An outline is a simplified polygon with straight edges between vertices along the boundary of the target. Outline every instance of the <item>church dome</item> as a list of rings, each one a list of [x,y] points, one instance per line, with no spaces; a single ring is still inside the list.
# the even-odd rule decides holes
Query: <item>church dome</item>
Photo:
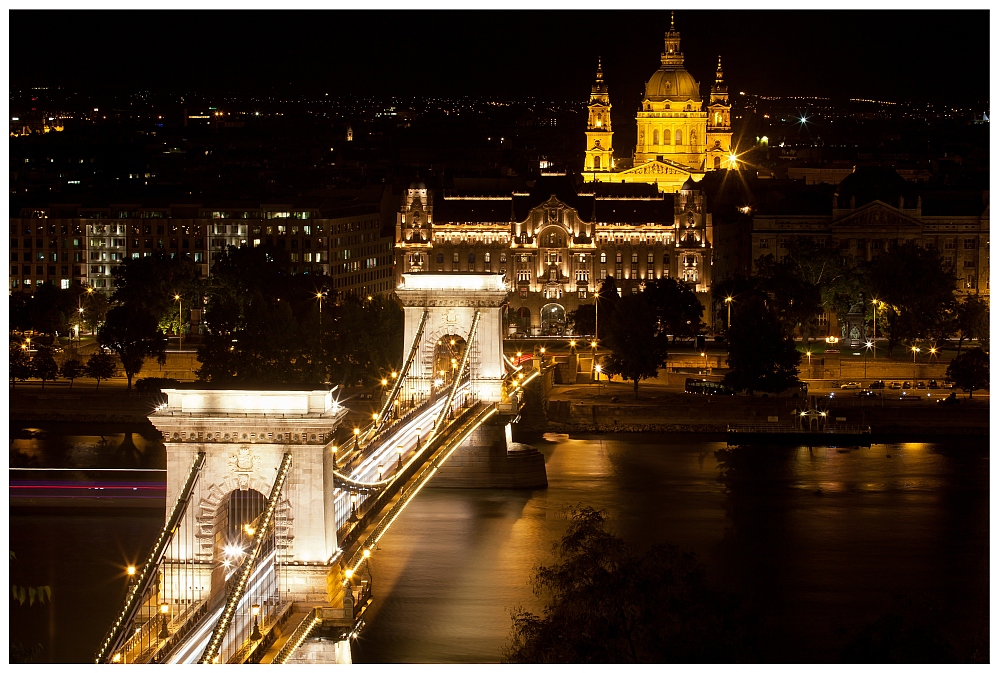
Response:
[[[645,90],[645,99],[654,102],[661,102],[666,100],[675,101],[684,101],[691,100],[700,101],[699,85],[685,69],[661,68],[655,72],[647,82]]]

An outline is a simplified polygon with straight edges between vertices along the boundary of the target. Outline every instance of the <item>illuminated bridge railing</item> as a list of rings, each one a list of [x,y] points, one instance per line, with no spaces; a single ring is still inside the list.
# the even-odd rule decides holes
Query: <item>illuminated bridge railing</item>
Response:
[[[286,452],[278,469],[278,473],[263,511],[252,526],[253,545],[241,563],[227,579],[225,600],[198,663],[242,663],[254,650],[256,641],[264,641],[264,632],[279,619],[288,606],[281,598],[275,561],[279,550],[275,538],[275,517],[283,488],[291,465],[292,453]]]
[[[186,556],[194,544],[192,527],[182,525],[194,496],[207,455],[200,451],[194,460],[174,506],[144,564],[130,570],[134,577],[130,584],[123,607],[104,640],[95,658],[95,663],[141,663],[149,660],[169,642],[172,631],[176,633],[196,611],[205,598],[206,587],[200,565],[194,562],[179,564],[168,560]]]

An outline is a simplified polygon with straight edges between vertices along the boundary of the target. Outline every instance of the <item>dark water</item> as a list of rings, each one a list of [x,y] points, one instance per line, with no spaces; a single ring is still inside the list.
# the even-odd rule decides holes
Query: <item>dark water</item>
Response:
[[[529,584],[532,568],[552,560],[552,547],[565,529],[567,509],[582,504],[606,510],[616,531],[639,546],[666,541],[696,552],[707,568],[710,580],[752,598],[765,627],[763,649],[781,661],[835,661],[847,634],[904,603],[926,612],[944,635],[961,649],[989,624],[989,466],[987,442],[958,446],[901,444],[846,451],[799,448],[768,450],[729,466],[725,480],[714,453],[724,445],[684,435],[604,435],[569,437],[550,435],[534,444],[545,453],[550,487],[533,491],[505,491],[424,489],[397,520],[370,561],[376,597],[353,653],[356,662],[497,662],[510,625],[509,610],[519,605],[538,611],[540,604]],[[124,512],[73,511],[12,512],[9,545],[18,552],[14,580],[53,584],[53,606],[12,609],[11,640],[45,644],[40,661],[88,661],[112,617],[124,586],[122,563],[145,552],[162,523],[162,509]]]

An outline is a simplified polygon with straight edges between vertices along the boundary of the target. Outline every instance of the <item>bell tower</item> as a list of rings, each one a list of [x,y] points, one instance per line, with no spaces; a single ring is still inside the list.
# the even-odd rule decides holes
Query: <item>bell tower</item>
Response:
[[[607,172],[613,169],[612,131],[610,113],[610,104],[607,87],[603,79],[602,67],[599,59],[595,82],[592,88],[589,107],[588,124],[586,134],[587,142],[584,172]]]
[[[731,107],[728,95],[728,88],[723,79],[723,72],[721,62],[721,56],[719,56],[715,80],[710,93],[710,103],[708,107],[708,120],[706,137],[707,145],[707,153],[706,170],[729,168],[729,157],[732,151],[731,141],[732,135],[730,113]]]

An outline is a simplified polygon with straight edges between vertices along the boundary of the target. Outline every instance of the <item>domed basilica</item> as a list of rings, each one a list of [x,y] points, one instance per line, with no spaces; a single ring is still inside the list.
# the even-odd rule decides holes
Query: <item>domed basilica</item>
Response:
[[[637,142],[631,167],[619,167],[614,160],[609,96],[600,63],[591,93],[587,131],[587,149],[583,172],[587,180],[595,182],[652,183],[662,192],[678,192],[687,179],[700,180],[707,171],[731,167],[732,137],[728,89],[724,82],[720,56],[707,108],[701,96],[699,83],[684,69],[684,57],[680,47],[680,34],[675,28],[672,14],[670,29],[665,35],[660,67],[647,81],[641,108],[636,114]]]

